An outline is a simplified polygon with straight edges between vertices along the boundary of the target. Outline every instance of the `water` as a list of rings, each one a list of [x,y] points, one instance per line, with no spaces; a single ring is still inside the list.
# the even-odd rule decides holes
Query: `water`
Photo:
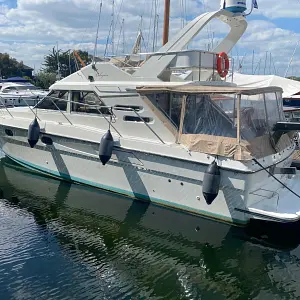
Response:
[[[255,224],[246,229],[240,229],[135,201],[97,190],[75,185],[38,175],[16,165],[7,159],[2,159],[0,163],[0,186],[1,190],[0,211],[0,299],[154,299],[300,299],[300,246],[300,225],[271,228],[263,224]]]

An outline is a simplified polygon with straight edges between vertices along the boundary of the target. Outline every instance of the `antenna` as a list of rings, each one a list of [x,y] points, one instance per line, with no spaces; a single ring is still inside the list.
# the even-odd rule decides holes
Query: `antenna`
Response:
[[[92,63],[94,66],[95,62],[95,58],[97,54],[97,47],[98,39],[99,29],[101,17],[102,7],[102,0],[101,0],[100,4],[99,13],[98,23],[97,28],[96,37],[94,51],[93,59]]]

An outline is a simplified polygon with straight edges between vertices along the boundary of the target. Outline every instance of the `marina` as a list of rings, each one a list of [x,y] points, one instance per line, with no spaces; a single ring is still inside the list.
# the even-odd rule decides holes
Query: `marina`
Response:
[[[273,86],[258,88],[245,87],[223,81],[229,71],[229,62],[227,54],[238,41],[246,30],[247,22],[243,15],[223,9],[218,11],[201,15],[186,25],[178,34],[144,62],[139,68],[129,71],[110,62],[94,62],[50,86],[50,93],[33,108],[29,106],[2,109],[0,119],[0,144],[5,155],[17,163],[40,172],[65,180],[100,188],[183,211],[238,225],[246,225],[252,219],[266,220],[283,223],[296,222],[300,219],[300,202],[296,169],[291,167],[295,145],[293,138],[295,131],[300,130],[300,123],[286,122],[283,110],[282,88]],[[183,49],[211,20],[218,19],[230,26],[230,32],[213,52]],[[192,79],[182,79],[171,72],[191,69]]]
[[[278,75],[271,51],[264,55],[264,75],[259,74],[262,62],[261,54],[255,69],[255,55],[252,51],[252,72],[243,75],[243,59],[239,57],[238,50],[256,30],[253,20],[259,7],[256,0],[252,0],[250,7],[245,1],[221,0],[219,8],[211,10],[206,1],[201,2],[199,13],[189,15],[185,0],[173,8],[170,0],[164,0],[164,21],[160,24],[159,1],[153,0],[150,20],[135,19],[137,30],[126,42],[123,1],[107,4],[100,0],[96,11],[89,8],[97,27],[92,51],[64,44],[62,51],[57,43],[44,58],[40,73],[5,53],[0,53],[0,233],[0,294],[2,299],[222,299],[300,299],[299,279],[300,239],[300,105],[300,77],[287,76],[295,59],[300,37],[283,78]],[[181,10],[181,24],[176,33],[170,22],[176,12],[171,9]],[[105,45],[102,27],[109,11],[111,20]],[[199,41],[207,34],[209,43],[204,46]],[[124,46],[128,42],[133,45],[127,54]],[[216,23],[222,36],[212,31]],[[147,40],[144,27],[150,25]],[[162,45],[157,41],[161,34]]]

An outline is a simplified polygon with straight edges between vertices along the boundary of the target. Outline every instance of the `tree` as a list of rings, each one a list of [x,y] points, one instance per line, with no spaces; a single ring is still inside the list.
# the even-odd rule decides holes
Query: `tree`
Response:
[[[10,57],[9,54],[5,53],[0,53],[0,76],[5,78],[15,76],[23,76],[22,71],[24,69],[24,65],[22,61],[20,62],[19,62],[15,59]]]
[[[42,88],[43,89],[49,89],[50,86],[55,83],[56,79],[56,73],[39,72],[36,76],[35,81],[36,79],[35,85]]]
[[[43,66],[44,66],[43,71],[44,71],[48,73],[56,73],[57,75],[58,69],[58,61],[59,63],[60,74],[63,78],[77,71],[78,70],[77,65],[79,65],[79,68],[82,67],[79,62],[77,62],[71,50],[63,52],[62,50],[56,50],[54,46],[51,52],[47,55],[45,56]],[[92,60],[87,51],[78,50],[77,52],[83,61],[87,64],[91,63]]]
[[[297,81],[300,81],[300,77],[292,76],[286,78]]]

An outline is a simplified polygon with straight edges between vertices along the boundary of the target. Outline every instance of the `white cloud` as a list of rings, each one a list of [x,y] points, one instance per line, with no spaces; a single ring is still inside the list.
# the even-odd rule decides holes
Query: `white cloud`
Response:
[[[39,67],[44,57],[58,41],[59,47],[65,50],[72,48],[77,48],[93,51],[100,0],[17,0],[17,8],[9,8],[4,3],[0,4],[0,40],[1,52],[7,52],[16,58],[31,66]],[[246,56],[243,61],[244,68],[251,69],[252,65],[251,50],[256,51],[255,61],[264,60],[266,51],[271,52],[276,66],[282,73],[285,68],[300,35],[289,30],[278,28],[274,22],[273,18],[285,17],[289,18],[298,17],[300,4],[298,0],[275,1],[267,0],[260,0],[259,5],[260,10],[255,10],[254,15],[258,19],[250,21],[246,33],[234,49],[232,55]],[[122,49],[122,35],[119,41],[120,25],[123,17],[125,21],[125,35],[126,53],[130,50],[135,38],[142,19],[142,24],[145,42],[143,51],[151,51],[153,36],[153,21],[154,9],[153,0],[115,0],[115,16],[119,17],[115,32],[115,47],[120,42],[119,49]],[[192,45],[199,48],[207,48],[212,41],[212,35],[215,35],[214,44],[218,43],[226,31],[226,27],[218,22],[212,22],[197,38]],[[103,53],[111,22],[112,0],[103,0],[99,38],[99,53]],[[205,11],[219,9],[219,0],[187,0],[186,13],[189,19],[198,15]],[[179,1],[172,1],[170,35],[175,34],[183,24],[181,18],[184,14]],[[158,47],[161,43],[163,14],[163,0],[158,0],[157,14],[159,15],[158,38]],[[300,60],[300,48],[295,57],[295,66]],[[257,20],[263,15],[266,20]]]

